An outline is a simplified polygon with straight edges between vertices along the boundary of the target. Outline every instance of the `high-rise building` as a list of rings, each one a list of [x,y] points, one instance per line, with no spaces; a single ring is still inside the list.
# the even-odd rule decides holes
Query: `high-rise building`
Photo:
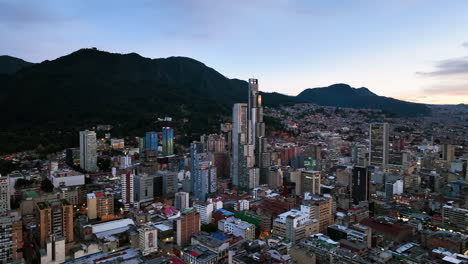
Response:
[[[10,202],[9,183],[9,178],[7,177],[1,177],[1,174],[0,177],[0,214],[4,214],[8,212],[10,209]]]
[[[369,160],[369,163],[371,166],[386,167],[388,163],[389,157],[389,127],[388,123],[371,123],[370,126]]]
[[[197,211],[192,208],[189,208],[182,212],[181,217],[176,220],[176,237],[177,245],[180,246],[186,245],[190,243],[192,234],[200,231],[201,226],[200,223],[200,215]]]
[[[94,219],[99,218],[103,219],[111,217],[114,213],[114,201],[113,196],[109,193],[97,192],[87,194],[87,215],[89,219]]]
[[[369,198],[369,193],[370,171],[365,167],[364,167],[354,166],[352,172],[352,183],[351,188],[353,203],[355,204],[359,204],[359,202],[363,201],[367,201]]]
[[[174,153],[173,145],[174,143],[174,130],[170,127],[163,127],[162,131],[162,135],[163,155],[173,155]]]
[[[216,168],[212,166],[212,157],[211,153],[205,152],[200,152],[204,150],[202,143],[198,142],[191,143],[190,154],[190,162],[191,178],[192,182],[193,192],[196,198],[200,201],[205,201],[207,197],[205,196],[209,193],[216,192],[217,188],[217,183]]]
[[[86,130],[84,131],[80,131],[80,167],[84,170],[89,172],[93,172],[97,171],[97,152],[96,133],[93,131]]]
[[[302,195],[307,192],[313,195],[314,194],[320,194],[321,175],[320,171],[315,171],[310,170],[306,171],[302,171],[301,174],[301,187]]]
[[[21,261],[23,257],[23,241],[22,222],[20,217],[16,216],[11,217],[9,216],[0,217],[0,237],[2,238],[0,241],[0,263],[17,263],[14,261]]]
[[[244,147],[247,143],[247,134],[248,130],[247,125],[247,104],[234,104],[233,109],[232,139],[232,157],[231,170],[232,184],[237,187],[240,187],[241,178],[246,177],[244,174],[247,174],[247,160],[244,151]]]
[[[214,205],[212,202],[208,201],[201,201],[194,203],[194,205],[193,206],[199,214],[200,216],[200,222],[203,224],[210,224],[212,221],[212,216],[214,209]]]
[[[455,146],[450,144],[444,144],[442,148],[442,159],[449,162],[453,161],[455,158]]]
[[[318,220],[319,224],[319,232],[326,232],[328,226],[334,223],[333,210],[333,198],[326,194],[322,196],[313,196],[312,199],[304,201],[304,205],[301,205],[301,211],[309,213],[309,218],[313,218]]]
[[[134,203],[134,175],[131,171],[121,175],[121,179],[120,185],[121,183],[122,197],[122,203],[123,201],[125,211],[129,211],[130,207],[132,207]]]
[[[145,173],[141,174],[138,174],[134,176],[134,201],[137,203],[145,203],[152,202],[154,199],[153,184],[153,177]]]
[[[177,192],[175,195],[175,200],[174,205],[175,203],[175,208],[179,210],[179,211],[183,211],[187,208],[189,207],[189,193],[185,192]]]
[[[161,170],[156,173],[156,177],[162,177],[163,188],[162,189],[162,195],[166,198],[170,198],[174,197],[174,195],[178,190],[178,173],[174,171],[162,170]]]
[[[260,173],[259,168],[255,167],[255,146],[249,135],[251,135],[248,120],[248,114],[247,116],[248,109],[246,104],[234,104],[233,111],[233,130],[232,137],[233,141],[232,146],[232,151],[231,176],[233,185],[239,189],[244,190],[249,190],[259,185]]]
[[[147,150],[151,150],[157,152],[158,150],[158,133],[156,132],[146,132],[145,141],[145,149]]]
[[[212,134],[208,135],[202,135],[200,140],[204,145],[206,147],[206,151],[215,153],[218,152],[225,152],[226,150],[226,140],[224,135]]]
[[[74,238],[73,211],[73,206],[64,200],[54,200],[47,202],[41,202],[37,203],[36,207],[37,213],[36,215],[39,226],[39,243],[40,247],[44,249],[46,246],[46,241],[50,236],[59,237],[64,237],[66,243],[73,242]]]

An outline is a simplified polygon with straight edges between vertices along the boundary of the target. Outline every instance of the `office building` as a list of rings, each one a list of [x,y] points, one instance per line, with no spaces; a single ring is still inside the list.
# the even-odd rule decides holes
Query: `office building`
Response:
[[[152,253],[154,253],[158,251],[158,234],[157,230],[154,226],[146,225],[142,227],[141,226],[138,230],[139,234],[139,248],[143,256],[146,256]]]
[[[69,166],[73,167],[74,166],[80,166],[80,148],[68,148],[66,151],[66,162]]]
[[[0,219],[0,237],[2,238],[0,241],[0,263],[13,263],[18,260],[20,263],[23,258],[23,239],[22,222],[20,216],[2,216]]]
[[[455,146],[450,144],[443,144],[442,149],[442,159],[446,161],[451,162],[454,160],[455,160]]]
[[[210,200],[209,201],[203,202],[200,201],[195,203],[194,204],[193,206],[199,214],[200,216],[200,220],[202,224],[208,224],[212,222],[212,216],[214,209],[215,211],[214,205]]]
[[[369,198],[369,193],[370,171],[365,167],[364,167],[354,166],[352,172],[352,183],[351,188],[353,203],[355,204],[359,204],[359,202],[363,201],[367,201]]]
[[[181,217],[176,220],[176,241],[178,246],[182,246],[186,245],[190,243],[192,234],[200,232],[200,215],[195,209],[189,208],[181,212]]]
[[[246,162],[246,158],[244,155],[244,147],[247,143],[247,104],[234,104],[233,108],[232,147],[232,157],[231,170],[232,184],[237,187],[241,186],[240,185],[240,178],[245,177],[247,166]]]
[[[211,152],[215,153],[220,152],[225,152],[226,150],[226,140],[224,135],[212,134],[208,135],[202,135],[200,140],[202,144],[204,144],[205,147],[207,152]]]
[[[56,187],[62,187],[77,186],[81,186],[85,184],[85,176],[84,174],[79,172],[66,169],[62,170],[55,171],[51,176],[50,179],[55,188]]]
[[[178,192],[176,193],[175,194],[175,200],[174,205],[175,203],[175,208],[179,210],[179,211],[183,211],[187,208],[189,208],[189,193],[185,192]]]
[[[142,174],[138,174],[134,176],[134,202],[140,204],[144,203],[142,204],[150,203],[154,200],[153,183],[153,177],[145,173]]]
[[[125,211],[129,211],[132,206],[133,208],[134,202],[134,175],[131,171],[121,175],[121,179],[120,185],[121,183],[122,197],[122,201],[124,205],[124,209]]]
[[[468,232],[468,210],[450,205],[444,205],[442,208],[442,222],[447,229],[450,229],[466,233]]]
[[[36,208],[36,214],[39,232],[39,242],[40,248],[45,249],[46,247],[46,240],[51,236],[57,237],[61,237],[65,238],[65,243],[72,243],[74,240],[73,210],[73,206],[64,200],[54,200],[47,202],[41,202],[37,203]]]
[[[302,239],[311,235],[319,232],[319,224],[317,219],[311,218],[308,212],[304,212],[300,210],[293,209],[279,215],[273,222],[273,235],[283,237],[289,240],[294,244],[298,241]]]
[[[110,193],[104,192],[96,192],[87,194],[87,213],[88,219],[94,219],[99,218],[103,220],[111,218],[114,214],[114,201],[113,197]]]
[[[162,177],[163,188],[162,189],[162,193],[165,198],[170,198],[174,197],[174,195],[178,190],[178,173],[173,171],[163,170],[157,171],[156,176],[157,177]]]
[[[382,167],[386,167],[388,163],[389,157],[389,127],[388,123],[371,123],[370,126],[369,160],[369,164],[372,166]]]
[[[2,177],[0,174],[0,214],[4,214],[8,212],[10,209],[10,202],[9,183],[9,177]]]
[[[313,195],[316,194],[320,194],[321,175],[320,171],[306,170],[308,171],[302,171],[301,174],[301,182],[300,180],[301,187],[301,191],[302,191],[301,195],[304,195],[305,193],[309,193]]]
[[[255,238],[255,225],[252,224],[247,222],[243,221],[240,219],[233,217],[229,217],[229,218],[218,221],[218,229],[224,232],[226,232],[234,235],[235,236],[242,237],[245,239],[250,240],[254,240]]]
[[[162,132],[162,149],[163,155],[173,155],[174,153],[174,130],[170,127],[163,127]]]
[[[254,144],[255,154],[255,162],[258,168],[265,168],[262,165],[263,156],[262,156],[265,151],[266,144],[265,137],[265,124],[263,121],[263,112],[262,99],[259,90],[258,83],[258,79],[249,79],[248,117],[249,123],[250,128],[249,129],[250,134],[249,137],[250,142],[248,143]]]
[[[97,152],[96,133],[93,131],[86,130],[84,131],[80,131],[80,165],[81,169],[89,172],[93,172],[97,171]]]
[[[216,192],[217,188],[217,181],[216,168],[212,166],[212,157],[211,153],[203,152],[204,148],[202,143],[198,142],[191,143],[190,152],[190,165],[191,177],[193,192],[197,200],[201,201],[205,201],[208,193]]]
[[[144,143],[145,143],[145,149],[157,152],[158,150],[158,133],[156,132],[146,132]]]
[[[322,196],[312,196],[310,200],[305,200],[303,205],[301,205],[301,211],[308,213],[310,219],[317,219],[319,224],[319,232],[325,233],[328,226],[334,224],[333,205],[333,198],[326,194]]]

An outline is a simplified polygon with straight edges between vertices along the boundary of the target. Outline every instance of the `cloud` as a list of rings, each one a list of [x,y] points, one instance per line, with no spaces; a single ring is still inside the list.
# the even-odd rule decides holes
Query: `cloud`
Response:
[[[463,47],[467,47],[468,49],[468,42],[463,42],[462,45]]]
[[[466,57],[454,58],[440,61],[435,65],[436,70],[429,72],[417,72],[416,74],[421,75],[419,76],[435,77],[439,76],[462,75],[468,75],[468,56],[464,56]]]
[[[459,84],[447,83],[437,83],[439,84],[434,84],[423,88],[423,92],[433,95],[438,95],[457,96],[467,96],[468,94],[468,84],[458,83]]]

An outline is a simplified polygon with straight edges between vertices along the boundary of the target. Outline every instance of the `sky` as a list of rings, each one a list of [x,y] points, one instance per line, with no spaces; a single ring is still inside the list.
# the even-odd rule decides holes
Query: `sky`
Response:
[[[113,1],[78,0],[72,1],[54,0],[0,0],[0,55],[9,55],[33,62],[55,59],[86,47],[96,47],[101,50],[119,53],[135,52],[145,57],[156,58],[175,56],[184,56],[196,59],[215,69],[227,77],[241,79],[258,78],[261,91],[296,95],[306,88],[323,87],[336,83],[346,83],[354,87],[366,87],[377,94],[409,101],[434,104],[449,104],[468,103],[468,1],[464,0],[351,0],[170,0]]]

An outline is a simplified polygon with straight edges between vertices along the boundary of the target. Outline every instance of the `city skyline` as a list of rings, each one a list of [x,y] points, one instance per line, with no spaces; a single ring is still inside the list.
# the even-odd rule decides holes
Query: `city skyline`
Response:
[[[468,38],[464,33],[468,30],[466,14],[468,3],[454,0],[450,5],[436,1],[386,1],[375,3],[368,1],[345,3],[334,1],[319,4],[296,1],[241,1],[232,6],[226,1],[175,1],[170,3],[146,2],[137,4],[120,2],[90,4],[86,2],[65,3],[57,1],[46,1],[40,5],[31,1],[27,4],[2,0],[0,4],[0,32],[4,38],[0,46],[2,54],[14,56],[33,62],[54,59],[85,47],[94,47],[111,52],[124,53],[135,52],[145,57],[156,58],[172,56],[185,56],[199,60],[230,78],[252,76],[262,80],[263,91],[295,95],[307,88],[323,87],[336,83],[346,83],[354,87],[366,87],[378,94],[408,101],[435,104],[455,104],[468,102],[466,77],[468,73]]]

